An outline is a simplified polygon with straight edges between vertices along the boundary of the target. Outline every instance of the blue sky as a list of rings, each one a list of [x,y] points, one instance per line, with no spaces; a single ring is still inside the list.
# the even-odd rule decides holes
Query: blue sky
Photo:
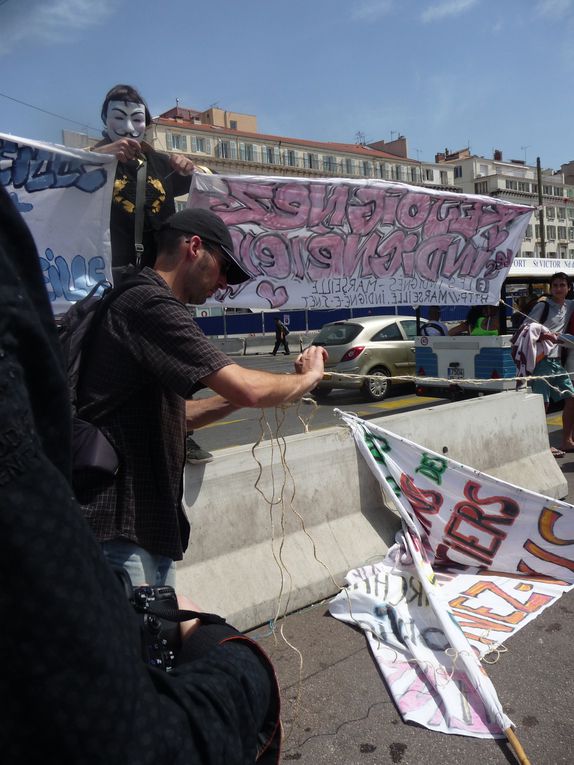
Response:
[[[278,135],[353,143],[360,132],[368,142],[406,135],[411,158],[432,161],[437,151],[470,147],[473,153],[490,156],[494,147],[502,150],[505,159],[525,159],[532,164],[539,155],[544,167],[556,168],[573,158],[574,90],[574,0],[292,0],[280,3],[269,0],[167,0],[162,3],[127,0],[0,0],[0,131],[60,143],[62,128],[87,130],[94,136],[101,130],[100,105],[108,88],[122,81],[138,86],[155,115],[179,103],[200,110],[214,104],[228,110],[257,115],[259,131]],[[23,101],[80,123],[49,116],[5,97]]]

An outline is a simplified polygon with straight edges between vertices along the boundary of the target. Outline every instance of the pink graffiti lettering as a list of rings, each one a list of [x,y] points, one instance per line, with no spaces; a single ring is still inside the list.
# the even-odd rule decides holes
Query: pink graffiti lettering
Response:
[[[210,207],[231,227],[235,249],[246,268],[255,276],[265,276],[277,280],[351,277],[378,279],[399,276],[436,282],[441,279],[463,278],[480,279],[470,290],[488,292],[488,279],[493,279],[510,264],[511,250],[506,246],[515,220],[528,213],[509,205],[486,202],[481,198],[435,196],[396,185],[360,185],[313,182],[225,179],[218,182],[226,187],[227,193],[209,192]]]

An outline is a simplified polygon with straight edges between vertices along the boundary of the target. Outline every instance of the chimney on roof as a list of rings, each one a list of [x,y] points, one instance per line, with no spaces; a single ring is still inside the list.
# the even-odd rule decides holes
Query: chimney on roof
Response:
[[[493,155],[494,162],[495,161],[502,161],[503,159],[503,155],[501,150],[497,149],[495,149]]]

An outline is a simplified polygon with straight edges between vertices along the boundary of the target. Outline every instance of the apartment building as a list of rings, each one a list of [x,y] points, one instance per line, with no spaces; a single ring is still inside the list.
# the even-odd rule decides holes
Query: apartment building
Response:
[[[403,135],[392,141],[367,144],[359,138],[355,144],[317,141],[258,133],[256,116],[229,112],[213,107],[201,113],[179,105],[154,118],[148,139],[157,151],[181,152],[191,157],[193,161],[218,173],[304,177],[374,178],[460,192],[460,188],[454,184],[454,169],[444,164],[440,167],[435,163],[420,162],[407,157],[407,141]]]
[[[228,111],[215,107],[200,111],[178,105],[154,118],[146,133],[146,139],[156,150],[168,153],[182,153],[191,158],[198,167],[222,174],[238,174],[299,177],[329,177],[359,179],[373,178],[456,192],[463,190],[454,180],[454,168],[447,163],[440,164],[420,161],[408,157],[407,139],[400,135],[393,141],[382,140],[368,144],[358,135],[356,143],[324,142],[258,133],[256,116]],[[65,130],[63,134],[63,145],[86,149],[98,141],[83,134]],[[183,199],[175,202],[184,205]]]
[[[537,207],[539,203],[537,168],[519,160],[504,161],[501,150],[494,151],[492,159],[470,154],[469,148],[451,152],[447,149],[442,153],[436,154],[435,159],[438,165],[448,164],[453,167],[455,181],[465,193],[483,194]],[[542,200],[546,258],[574,259],[574,162],[562,166],[560,171],[542,170]],[[519,255],[523,257],[541,257],[541,225],[536,212],[529,223]]]

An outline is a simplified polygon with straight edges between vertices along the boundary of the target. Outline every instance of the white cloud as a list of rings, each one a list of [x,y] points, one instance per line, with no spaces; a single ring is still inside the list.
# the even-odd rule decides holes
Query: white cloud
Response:
[[[371,0],[368,2],[364,2],[352,11],[352,19],[360,21],[375,21],[389,14],[393,9],[393,0]]]
[[[2,31],[2,39],[0,43],[0,55],[8,53],[20,44],[41,43],[52,43],[64,40],[72,32],[79,32],[98,25],[116,11],[122,0],[4,0],[0,5],[0,27]]]
[[[421,14],[420,18],[422,22],[426,23],[439,20],[447,17],[459,15],[465,12],[477,4],[478,0],[443,0],[443,2],[439,2],[429,7]]]
[[[553,18],[562,18],[568,15],[574,8],[574,4],[573,0],[538,0],[535,9],[538,15]]]

